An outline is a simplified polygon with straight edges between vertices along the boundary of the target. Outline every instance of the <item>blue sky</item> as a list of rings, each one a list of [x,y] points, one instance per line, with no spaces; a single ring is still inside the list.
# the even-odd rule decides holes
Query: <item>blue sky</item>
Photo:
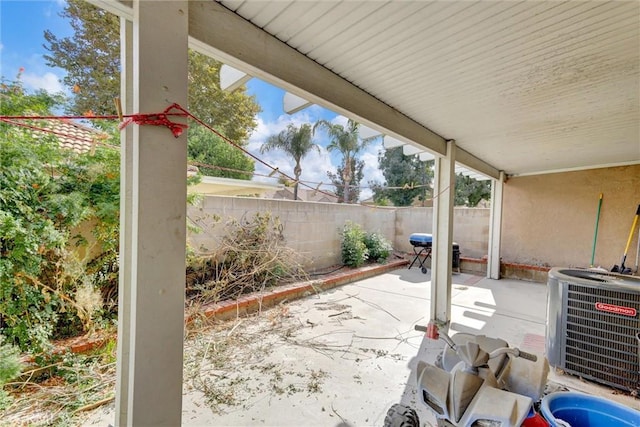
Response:
[[[73,32],[68,22],[59,16],[65,5],[65,0],[52,0],[44,1],[24,0],[18,1],[0,0],[0,73],[4,79],[14,79],[20,68],[24,68],[21,79],[28,90],[44,89],[51,92],[69,91],[60,83],[65,74],[64,70],[48,67],[43,56],[48,53],[44,46],[44,31],[49,29],[58,37],[70,36]],[[347,119],[316,105],[307,108],[293,115],[286,114],[283,110],[283,90],[253,77],[247,84],[247,92],[255,96],[263,111],[257,118],[258,125],[249,140],[248,150],[292,177],[293,167],[291,159],[282,153],[277,151],[260,154],[259,149],[266,138],[283,130],[290,124],[298,126],[304,123],[315,123],[319,118],[345,124]],[[302,180],[316,183],[329,181],[325,171],[335,172],[340,160],[339,155],[327,153],[325,148],[328,143],[326,137],[319,135],[313,140],[321,146],[321,153],[308,155],[302,162]],[[382,146],[380,141],[368,146],[360,157],[365,163],[365,176],[361,183],[365,187],[370,180],[384,181],[381,173],[378,169],[377,155]],[[256,172],[260,174],[268,174],[268,169],[256,162]],[[369,197],[372,193],[367,189],[362,189],[361,200]],[[322,189],[331,190],[330,186],[322,185]],[[255,178],[261,180],[266,178]]]

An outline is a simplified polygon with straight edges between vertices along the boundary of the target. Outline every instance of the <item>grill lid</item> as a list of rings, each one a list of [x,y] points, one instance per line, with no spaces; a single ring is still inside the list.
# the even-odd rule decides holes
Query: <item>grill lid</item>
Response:
[[[423,233],[414,233],[412,234],[411,234],[409,239],[410,243],[414,246],[418,246],[429,247],[432,245],[432,236],[431,234]]]

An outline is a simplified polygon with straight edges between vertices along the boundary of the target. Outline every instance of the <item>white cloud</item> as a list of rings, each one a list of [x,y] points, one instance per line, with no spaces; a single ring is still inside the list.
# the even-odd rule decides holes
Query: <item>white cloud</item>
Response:
[[[297,126],[299,126],[304,123],[309,123],[310,120],[297,115],[290,116],[284,115],[280,115],[275,122],[265,122],[259,115],[257,120],[258,124],[249,139],[249,147],[254,147],[257,151],[269,136],[277,134],[286,128],[290,124]]]
[[[378,154],[382,147],[382,143],[378,141],[369,145],[364,153],[361,154],[360,158],[365,164],[363,171],[364,177],[361,183],[362,185],[368,187],[362,189],[360,199],[364,200],[372,197],[373,191],[369,187],[370,181],[378,183],[382,185],[385,181],[382,171],[379,169]]]
[[[341,125],[346,128],[348,124],[348,118],[344,116],[340,115],[337,115],[332,121],[331,119],[331,123]]]
[[[43,89],[50,93],[54,93],[63,92],[64,89],[60,81],[58,76],[51,72],[47,72],[41,75],[36,74],[34,73],[26,72],[22,74],[21,79],[27,88],[35,90]]]
[[[55,9],[61,9],[65,8],[67,4],[66,0],[56,0],[46,8],[43,11],[45,17],[47,18],[51,18],[57,16],[57,13]]]

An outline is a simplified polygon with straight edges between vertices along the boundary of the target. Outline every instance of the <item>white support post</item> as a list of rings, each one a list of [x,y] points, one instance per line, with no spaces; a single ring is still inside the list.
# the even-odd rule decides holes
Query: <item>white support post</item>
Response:
[[[433,229],[434,233],[433,240],[431,288],[431,305],[430,316],[431,322],[441,327],[449,324],[450,318],[452,271],[453,216],[454,197],[456,145],[454,141],[447,141],[446,156],[435,158],[434,187],[434,196],[433,217]]]
[[[131,268],[132,232],[131,226],[132,220],[132,198],[133,188],[132,184],[133,164],[133,127],[126,127],[121,131],[120,162],[120,234],[119,253],[120,261],[118,295],[118,328],[116,382],[116,425],[124,426],[128,424],[128,414],[127,410],[129,375],[130,335],[131,303]],[[121,103],[124,113],[132,113],[133,106],[133,22],[124,18],[120,18],[121,60]]]
[[[186,224],[186,132],[176,139],[167,127],[132,124],[133,136],[133,155],[131,182],[131,235],[130,250],[124,253],[125,274],[130,269],[131,284],[130,295],[125,294],[124,298],[130,297],[129,340],[129,358],[119,363],[128,363],[126,378],[120,378],[120,388],[126,387],[126,408],[121,407],[117,416],[126,415],[118,425],[135,426],[176,426],[181,425],[184,315]],[[187,106],[188,1],[184,0],[155,2],[135,0],[133,6],[133,113],[160,113],[173,103]],[[173,121],[186,121],[172,116]]]
[[[487,269],[487,277],[493,279],[500,279],[500,254],[501,232],[503,201],[503,190],[505,175],[502,170],[498,180],[492,180],[491,199],[490,224]]]

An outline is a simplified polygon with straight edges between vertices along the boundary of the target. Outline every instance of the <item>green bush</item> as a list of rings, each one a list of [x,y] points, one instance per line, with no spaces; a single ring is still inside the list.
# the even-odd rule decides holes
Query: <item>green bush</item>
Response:
[[[13,346],[3,343],[4,337],[0,334],[0,411],[5,409],[9,406],[11,399],[4,389],[4,385],[19,375],[22,369],[22,365],[19,358],[20,354],[19,349]]]
[[[383,236],[377,233],[367,233],[364,238],[364,243],[368,250],[369,254],[369,259],[373,260],[377,262],[381,263],[385,262],[392,252],[393,248],[390,242]]]
[[[364,242],[366,234],[358,224],[347,221],[344,226],[342,232],[342,242],[341,246],[342,260],[343,264],[352,267],[358,267],[364,264],[369,257],[369,252]]]
[[[344,226],[342,232],[342,263],[351,267],[358,267],[364,264],[368,260],[383,263],[390,255],[393,249],[392,245],[385,237],[378,233],[367,233],[363,231],[360,225],[347,221]]]
[[[98,148],[94,155],[79,155],[59,147],[56,137],[0,122],[0,232],[0,331],[11,344],[15,344],[25,351],[38,352],[47,349],[50,338],[80,333],[97,320],[103,307],[102,303],[103,295],[116,301],[119,191],[119,156],[118,151]],[[0,115],[27,114],[46,115],[60,101],[44,92],[26,94],[19,81],[7,84],[3,82],[0,88]],[[93,259],[88,256],[80,260],[73,246],[87,246],[86,238],[71,235],[77,226],[85,220],[92,220],[95,225],[92,230],[98,247],[94,248],[99,255]]]

